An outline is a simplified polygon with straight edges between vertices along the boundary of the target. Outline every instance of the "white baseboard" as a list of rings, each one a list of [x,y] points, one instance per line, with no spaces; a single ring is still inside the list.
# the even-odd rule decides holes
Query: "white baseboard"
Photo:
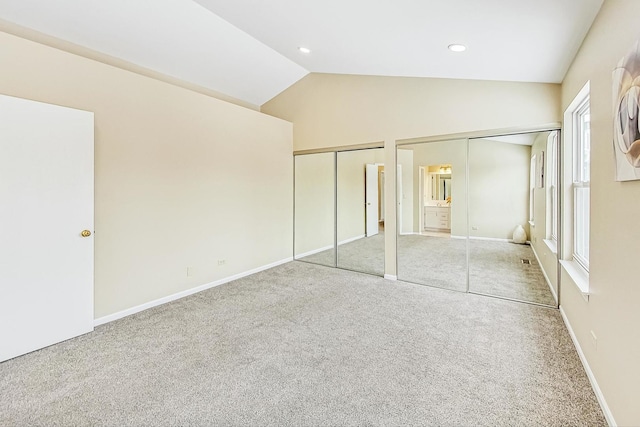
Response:
[[[612,413],[606,402],[605,398],[598,384],[581,347],[565,313],[562,306],[560,306],[560,312],[572,340],[591,384],[598,401],[603,411],[606,420],[609,426],[617,426]]]
[[[555,299],[556,303],[558,302],[558,297],[556,291],[553,286],[547,274],[533,245],[530,245],[536,259],[545,279],[545,280],[549,287]]]
[[[342,241],[338,243],[338,246],[346,244],[366,237],[366,235],[364,234],[362,234]]]
[[[472,240],[494,241],[499,242],[504,242],[511,243],[512,241],[511,239],[499,238],[486,237],[476,236],[469,236],[469,239]]]
[[[323,247],[306,252],[295,256],[295,259],[299,259],[316,254],[322,252],[333,249],[334,247],[332,244],[327,246]],[[367,237],[364,234],[363,235],[359,235],[342,241],[338,243],[338,247],[339,246]]]
[[[109,315],[98,318],[94,320],[94,327],[102,325],[125,317],[154,307],[183,298],[190,295],[239,279],[286,263],[293,261],[293,258],[288,258],[279,261],[228,277],[183,291],[155,300]]]
[[[469,236],[468,239],[473,240],[494,241],[498,242],[513,243],[513,239],[497,238],[488,237],[474,236]],[[451,235],[451,238],[456,239],[467,239],[467,236],[453,235]],[[530,242],[526,240],[526,244],[530,244]]]
[[[384,273],[384,278],[388,280],[397,281],[397,275],[385,274]]]
[[[317,249],[312,250],[295,256],[295,259],[299,259],[316,254],[324,251],[333,249],[333,244],[328,246]]]

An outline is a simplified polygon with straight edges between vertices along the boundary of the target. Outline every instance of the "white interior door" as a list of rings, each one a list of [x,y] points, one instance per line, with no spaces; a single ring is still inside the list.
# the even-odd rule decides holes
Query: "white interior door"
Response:
[[[378,206],[378,166],[374,164],[367,164],[365,172],[365,205],[366,227],[366,236],[369,237],[378,234],[379,229]]]
[[[82,237],[83,230],[93,231],[93,172],[94,128],[93,113],[0,95],[0,362],[93,330],[93,236]]]

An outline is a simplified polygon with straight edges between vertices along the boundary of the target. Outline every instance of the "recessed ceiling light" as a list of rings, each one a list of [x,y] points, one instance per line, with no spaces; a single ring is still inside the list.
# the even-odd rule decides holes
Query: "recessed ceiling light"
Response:
[[[312,51],[308,48],[304,47],[298,47],[298,50],[303,53],[306,54],[308,54]]]
[[[448,47],[448,49],[454,52],[462,52],[466,50],[466,46],[461,44],[450,44]]]

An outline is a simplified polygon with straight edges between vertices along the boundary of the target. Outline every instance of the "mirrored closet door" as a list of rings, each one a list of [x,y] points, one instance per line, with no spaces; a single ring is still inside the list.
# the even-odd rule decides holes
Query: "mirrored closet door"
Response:
[[[397,146],[397,159],[399,167],[398,204],[397,275],[399,280],[467,292],[467,139],[453,140],[402,145]]]
[[[557,148],[558,134],[554,131],[469,139],[469,288],[470,292],[550,306],[557,306],[557,257],[555,252],[557,231]]]
[[[384,152],[383,148],[337,152],[337,266],[344,269],[384,276],[384,202],[385,198],[384,189]]]
[[[299,155],[295,156],[294,161],[295,176],[294,181],[294,259],[317,264],[336,267],[335,231],[335,152]]]

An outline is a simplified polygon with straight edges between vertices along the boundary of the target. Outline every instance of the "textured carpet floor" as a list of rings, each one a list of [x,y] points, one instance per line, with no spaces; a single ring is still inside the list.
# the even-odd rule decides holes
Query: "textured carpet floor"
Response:
[[[470,254],[469,271],[470,291],[480,293],[505,297],[552,306],[556,306],[556,301],[544,277],[540,266],[536,259],[531,246],[495,241],[470,240]],[[522,259],[530,260],[530,264],[523,264]]]
[[[347,243],[338,246],[337,259],[337,266],[349,270],[384,276],[384,231],[373,236],[363,238]],[[335,251],[331,249],[324,251],[301,258],[300,260],[320,265],[329,266],[336,266]]]
[[[418,235],[403,235],[398,238],[397,250],[398,254],[398,279],[406,281],[465,292],[467,288],[467,241],[463,239],[457,239],[434,237]],[[491,268],[488,264],[487,269]]]
[[[42,425],[173,426],[327,426],[377,425],[594,426],[606,424],[558,310],[386,280],[377,277],[298,262],[294,262],[107,324],[86,335],[0,364],[0,426]]]
[[[556,302],[545,280],[541,269],[529,245],[519,245],[505,242],[470,239],[469,244],[469,288],[472,292],[509,298],[552,306],[556,306]],[[400,280],[465,292],[467,288],[467,241],[463,239],[456,239],[418,235],[403,235],[398,238],[397,248],[398,266],[398,276]],[[384,276],[384,233],[338,246],[338,267],[350,270]],[[329,250],[303,258],[304,261],[322,265],[334,266],[334,250]],[[530,260],[531,264],[522,264],[521,259]]]

